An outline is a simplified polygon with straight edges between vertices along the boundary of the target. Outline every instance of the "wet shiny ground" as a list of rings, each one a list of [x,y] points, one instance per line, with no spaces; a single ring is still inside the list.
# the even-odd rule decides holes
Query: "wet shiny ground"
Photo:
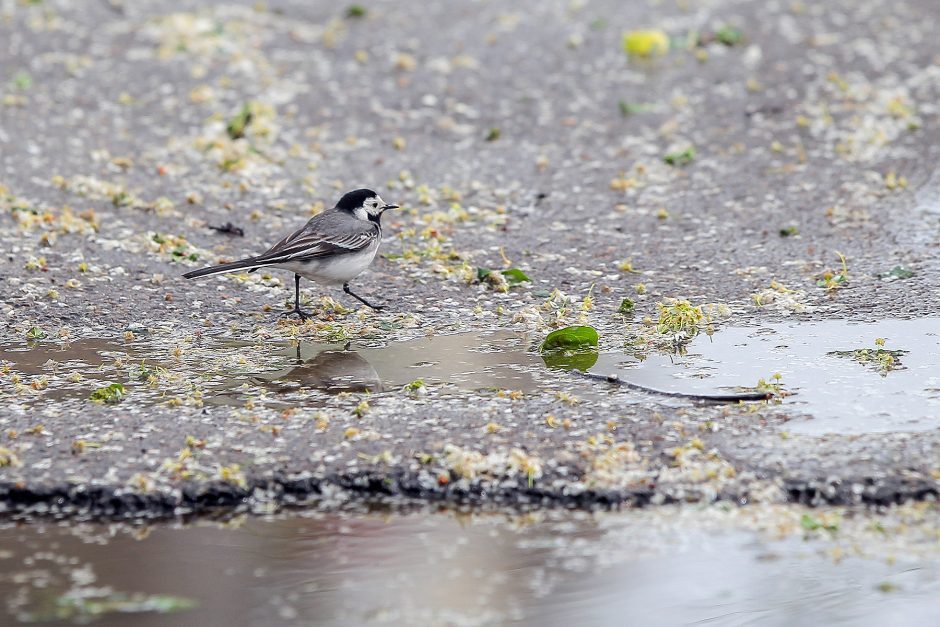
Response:
[[[238,341],[221,337],[201,337],[183,354],[153,338],[126,343],[98,338],[59,344],[49,342],[9,345],[0,349],[0,364],[6,363],[25,380],[43,378],[38,388],[47,399],[86,401],[92,389],[116,381],[128,387],[127,402],[159,403],[168,399],[167,389],[147,383],[149,371],[187,367],[202,374],[208,392],[205,403],[240,405],[259,393],[283,393],[291,406],[320,407],[324,393],[399,391],[414,381],[456,392],[503,388],[525,392],[549,388],[563,373],[550,371],[538,354],[536,340],[512,330],[444,335],[385,344],[304,342],[295,344]],[[862,323],[837,320],[769,324],[750,327],[721,327],[712,335],[701,334],[679,350],[635,349],[627,333],[619,350],[615,339],[606,338],[591,372],[619,375],[625,381],[673,393],[709,395],[751,386],[778,373],[788,395],[781,403],[794,415],[788,426],[791,431],[809,433],[852,433],[923,430],[939,427],[940,388],[940,318],[923,318]],[[666,403],[665,397],[632,389],[625,394],[629,402]],[[893,355],[887,363],[876,358],[887,351]]]
[[[641,361],[604,353],[592,370],[600,372],[618,372],[622,378],[651,387],[705,394],[780,374],[783,386],[794,395],[784,399],[784,406],[798,416],[788,423],[789,431],[809,433],[853,433],[936,429],[940,424],[940,318],[900,319],[863,323],[834,320],[770,324],[751,327],[725,327],[710,337],[702,334],[689,345],[683,355],[650,354]],[[904,352],[887,366],[868,356],[876,350]],[[846,355],[867,349],[870,354]],[[883,347],[875,343],[879,339],[884,339]]]
[[[40,621],[56,617],[110,624],[254,624],[404,624],[493,625],[516,621],[526,624],[880,625],[902,615],[906,624],[937,624],[940,619],[940,562],[935,530],[936,511],[920,506],[871,517],[838,510],[756,506],[748,508],[662,508],[618,514],[550,512],[512,516],[417,512],[413,514],[302,514],[271,518],[242,518],[226,524],[200,523],[180,528],[84,524],[70,526],[40,523],[0,528],[0,584],[7,621]]]

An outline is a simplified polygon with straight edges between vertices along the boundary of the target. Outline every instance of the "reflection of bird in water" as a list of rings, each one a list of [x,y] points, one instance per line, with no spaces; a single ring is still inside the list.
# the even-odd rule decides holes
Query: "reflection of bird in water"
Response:
[[[313,359],[304,361],[300,357],[300,346],[297,346],[297,365],[292,368],[259,376],[280,391],[287,391],[296,385],[302,388],[313,388],[332,393],[349,392],[378,392],[383,390],[382,382],[378,374],[369,361],[355,351],[325,349],[316,354]]]

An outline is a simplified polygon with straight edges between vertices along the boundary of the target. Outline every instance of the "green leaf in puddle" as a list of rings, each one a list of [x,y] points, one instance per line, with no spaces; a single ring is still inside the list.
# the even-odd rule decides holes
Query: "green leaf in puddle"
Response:
[[[44,330],[37,326],[32,326],[26,333],[26,337],[30,340],[36,340],[46,338],[47,334]]]
[[[596,348],[598,344],[599,335],[593,327],[585,326],[573,326],[554,331],[547,336],[540,349],[544,363],[550,368],[571,369],[586,371],[595,365],[598,359],[598,352]]]
[[[119,402],[126,393],[125,387],[119,383],[114,383],[97,389],[88,397],[94,402],[113,404]]]
[[[540,349],[543,353],[552,351],[565,350],[575,350],[598,346],[599,337],[598,332],[593,327],[587,326],[572,326],[556,330],[550,333],[544,341]]]
[[[557,369],[570,370],[574,369],[586,372],[595,365],[599,357],[598,350],[584,350],[580,351],[556,351],[542,354],[543,361],[548,368]]]

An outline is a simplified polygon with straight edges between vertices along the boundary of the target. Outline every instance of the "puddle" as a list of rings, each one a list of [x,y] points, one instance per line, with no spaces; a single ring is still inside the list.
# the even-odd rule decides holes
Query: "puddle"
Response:
[[[90,621],[89,611],[98,610],[100,624],[113,624],[120,607],[127,625],[415,624],[488,625],[517,621],[542,625],[595,624],[886,624],[903,614],[906,624],[940,624],[940,560],[925,524],[912,523],[902,532],[880,519],[889,532],[876,534],[873,521],[843,521],[838,533],[803,531],[799,511],[781,508],[763,511],[755,507],[727,512],[662,508],[618,514],[551,512],[516,517],[438,513],[348,515],[304,513],[272,518],[247,518],[226,526],[204,523],[180,528],[82,524],[69,526],[37,523],[0,529],[0,592],[5,600],[3,624],[56,617]],[[774,537],[741,520],[765,517]],[[830,516],[828,512],[813,509],[812,517]]]
[[[123,342],[95,339],[76,341],[63,348],[50,343],[0,347],[0,364],[9,362],[27,385],[46,376],[49,386],[31,398],[86,401],[91,390],[108,382],[121,381],[129,392],[123,403],[150,403],[182,398],[195,386],[205,390],[197,401],[212,404],[239,405],[263,392],[272,404],[319,406],[329,394],[345,392],[393,392],[418,379],[447,393],[497,388],[529,392],[556,387],[559,374],[548,369],[535,351],[536,339],[510,330],[429,337],[377,346],[302,342],[298,347],[280,343],[250,342],[204,336],[181,352],[152,339]],[[786,428],[797,433],[849,433],[926,430],[940,427],[940,318],[855,323],[837,320],[722,328],[712,336],[700,335],[690,343],[684,355],[650,354],[641,359],[624,353],[601,353],[591,371],[600,374],[617,374],[625,381],[660,390],[703,395],[726,393],[780,373],[786,389],[797,394],[782,401],[793,417]],[[889,371],[882,371],[878,361],[866,362],[841,353],[867,348],[901,352]],[[624,388],[622,398],[631,403],[671,404],[675,400]],[[164,373],[156,384],[146,377],[162,368]],[[875,347],[875,338],[885,338],[884,347]]]
[[[241,404],[258,389],[279,393],[319,391],[324,393],[397,391],[420,378],[426,385],[443,386],[456,390],[508,389],[532,392],[540,387],[539,377],[553,378],[537,354],[529,351],[530,340],[517,332],[497,331],[449,335],[395,342],[376,348],[352,344],[303,342],[294,346],[281,342],[248,342],[207,336],[181,351],[158,340],[136,340],[130,343],[104,339],[79,340],[62,345],[45,342],[0,346],[0,365],[9,364],[12,371],[22,376],[21,383],[43,393],[32,400],[86,400],[95,387],[118,381],[128,389],[124,402],[163,402],[173,397],[172,388],[186,389],[195,383],[209,391],[199,400],[211,404]],[[164,371],[156,385],[146,378],[160,369]],[[316,395],[304,397],[315,404]]]
[[[540,387],[537,374],[545,374],[543,363],[539,356],[528,351],[530,340],[517,332],[497,331],[495,332],[453,334],[392,343],[376,348],[360,347],[353,344],[348,351],[341,345],[303,343],[298,347],[283,349],[278,353],[294,362],[282,369],[261,374],[257,377],[266,381],[319,389],[332,392],[355,390],[385,391],[398,390],[419,378],[429,385],[452,385],[465,390],[476,390],[492,388],[534,391]]]
[[[592,370],[599,373],[617,373],[625,380],[655,388],[703,394],[755,382],[779,372],[786,389],[797,394],[784,399],[783,406],[798,416],[803,413],[812,418],[796,417],[786,425],[789,431],[807,433],[850,433],[929,430],[940,427],[940,317],[859,323],[835,320],[764,325],[757,327],[724,327],[711,337],[700,335],[688,347],[687,354],[680,356],[652,354],[643,361],[603,353]],[[876,364],[859,362],[835,353],[866,348],[876,350],[875,338],[885,338],[884,349],[905,351],[892,371],[882,372]]]

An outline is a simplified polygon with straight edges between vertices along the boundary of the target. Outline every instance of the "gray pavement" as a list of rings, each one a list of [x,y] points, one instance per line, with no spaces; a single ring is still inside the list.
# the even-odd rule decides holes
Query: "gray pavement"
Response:
[[[608,386],[544,368],[533,350],[550,329],[589,323],[600,330],[602,350],[661,354],[668,343],[649,324],[666,298],[716,304],[716,323],[742,325],[825,320],[867,321],[935,315],[940,275],[937,258],[940,182],[935,178],[940,61],[934,39],[940,8],[928,0],[812,3],[717,0],[676,3],[610,2],[365,3],[361,18],[328,2],[0,2],[0,403],[0,508],[106,515],[162,515],[223,505],[262,509],[299,501],[326,505],[363,497],[437,499],[493,505],[607,506],[687,501],[893,502],[937,496],[939,428],[870,433],[789,434],[789,422],[812,418],[788,402],[718,407]],[[404,209],[387,220],[382,258],[356,283],[364,295],[391,303],[381,314],[357,309],[340,294],[304,286],[316,318],[303,324],[277,318],[289,305],[291,277],[276,271],[187,282],[179,276],[192,268],[259,252],[351,188],[372,187]],[[629,58],[622,34],[640,28],[662,29],[672,37],[672,51],[652,58]],[[472,281],[478,268],[520,267],[533,280],[505,291]],[[127,394],[114,404],[88,398],[109,383],[122,383]],[[824,271],[842,272],[839,253],[847,260],[847,280],[828,289],[817,285]],[[713,36],[730,24],[744,36],[722,44]],[[410,367],[426,371],[429,384],[410,386]],[[888,282],[880,276],[900,265],[914,274]],[[627,296],[637,303],[630,320],[616,313]],[[339,394],[323,391],[344,377],[356,380]],[[212,230],[228,222],[243,230],[244,237]],[[296,344],[307,367],[291,375]],[[772,375],[757,364],[747,386]],[[363,360],[327,354],[346,346]],[[692,161],[670,165],[663,157],[683,154]],[[241,133],[228,127],[250,111]]]

